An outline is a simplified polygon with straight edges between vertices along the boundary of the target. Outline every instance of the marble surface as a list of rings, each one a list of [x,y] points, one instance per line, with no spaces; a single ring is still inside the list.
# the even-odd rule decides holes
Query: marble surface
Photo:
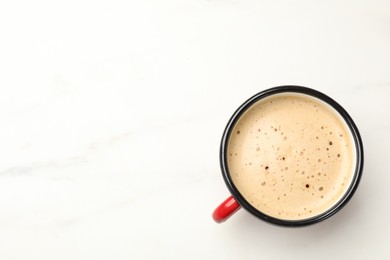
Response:
[[[250,0],[84,1],[37,1],[3,1],[0,6],[0,259],[56,260],[117,259],[389,259],[390,169],[389,151],[390,147],[390,1],[258,1]],[[234,110],[250,96],[266,88],[285,84],[294,84],[312,87],[330,95],[348,110],[361,131],[366,155],[364,174],[357,193],[345,208],[330,219],[310,227],[294,229],[277,227],[266,223],[241,210],[224,224],[214,224],[210,212],[229,195],[219,169],[219,145],[224,127]]]

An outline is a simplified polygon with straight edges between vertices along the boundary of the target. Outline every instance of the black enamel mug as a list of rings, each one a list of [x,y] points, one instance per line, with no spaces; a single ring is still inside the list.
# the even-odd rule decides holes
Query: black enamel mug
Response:
[[[260,92],[247,100],[234,112],[227,125],[223,134],[220,149],[220,164],[223,178],[231,194],[213,213],[214,221],[222,223],[242,207],[253,215],[260,219],[276,225],[294,227],[310,225],[329,218],[346,205],[357,189],[363,171],[363,145],[358,129],[350,116],[343,107],[330,97],[316,90],[305,87],[288,85],[271,88]]]

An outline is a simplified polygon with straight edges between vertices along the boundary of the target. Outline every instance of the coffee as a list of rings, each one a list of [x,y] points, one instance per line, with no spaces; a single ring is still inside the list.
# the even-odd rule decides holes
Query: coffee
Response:
[[[316,216],[328,210],[340,200],[346,192],[353,178],[356,165],[356,157],[355,144],[349,128],[343,119],[334,108],[322,101],[309,95],[289,92],[280,94],[275,94],[258,101],[245,111],[236,123],[231,132],[226,153],[228,169],[233,183],[241,194],[253,207],[267,215],[280,219],[291,220],[305,219]]]

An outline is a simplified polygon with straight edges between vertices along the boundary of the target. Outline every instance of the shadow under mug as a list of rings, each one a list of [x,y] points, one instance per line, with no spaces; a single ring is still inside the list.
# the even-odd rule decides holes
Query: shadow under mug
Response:
[[[269,223],[284,226],[293,227],[304,226],[317,223],[330,217],[340,210],[350,200],[357,188],[362,174],[363,166],[363,147],[361,138],[358,130],[350,115],[336,101],[324,94],[316,90],[310,88],[299,86],[288,85],[271,88],[263,91],[251,97],[238,108],[230,119],[226,127],[221,141],[220,154],[220,164],[224,180],[231,194],[228,198],[217,207],[213,213],[213,218],[217,223],[221,223],[226,220],[242,207],[257,217]],[[322,100],[336,110],[345,122],[349,129],[354,142],[356,154],[356,164],[353,176],[350,185],[341,198],[331,207],[320,214],[310,218],[294,220],[289,220],[278,218],[268,215],[252,206],[240,192],[235,185],[230,174],[227,161],[227,150],[231,134],[236,124],[244,113],[254,104],[260,100],[279,93],[298,93],[307,95]]]

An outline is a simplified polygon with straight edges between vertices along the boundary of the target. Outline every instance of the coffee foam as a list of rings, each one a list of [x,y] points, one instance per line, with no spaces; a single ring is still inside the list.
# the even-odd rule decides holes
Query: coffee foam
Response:
[[[263,213],[280,219],[295,220],[310,218],[325,212],[338,202],[346,192],[352,180],[356,164],[356,154],[354,141],[346,123],[334,108],[319,99],[304,94],[292,93],[282,93],[273,95],[256,102],[243,114],[232,130],[229,140],[226,157],[230,174],[234,184],[238,190],[251,205]]]

